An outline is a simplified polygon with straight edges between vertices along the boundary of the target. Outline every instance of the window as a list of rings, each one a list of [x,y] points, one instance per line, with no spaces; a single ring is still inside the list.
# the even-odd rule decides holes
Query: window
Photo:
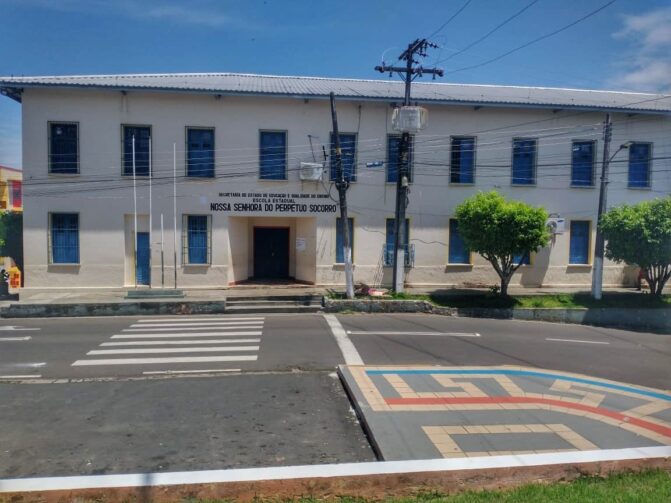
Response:
[[[532,185],[536,183],[535,173],[536,155],[536,147],[537,141],[534,139],[513,139],[512,185]]]
[[[386,181],[389,183],[396,183],[397,181],[399,166],[399,151],[401,140],[401,135],[388,135],[387,140],[387,174]],[[413,137],[410,136],[408,156],[409,172],[408,181],[412,183],[413,175]]]
[[[52,264],[79,264],[79,215],[75,213],[51,213],[50,216],[50,258]]]
[[[386,219],[386,240],[384,254],[384,266],[392,266],[393,264],[394,243],[395,239],[394,225],[395,219]],[[412,263],[412,259],[411,255],[412,251],[409,245],[409,219],[405,219],[405,233],[403,245],[405,252],[405,265],[407,266]]]
[[[628,187],[633,188],[650,188],[650,172],[651,150],[652,144],[648,143],[632,143],[629,148],[629,159],[628,182]]]
[[[571,185],[578,187],[590,187],[594,186],[594,165],[595,145],[595,141],[573,141],[572,146]]]
[[[345,179],[349,181],[356,181],[356,145],[357,135],[349,133],[339,133],[339,138],[341,150],[341,161]],[[330,179],[335,181],[338,177],[336,171],[334,134],[332,132],[330,137],[331,141],[330,156],[331,161],[330,166]]]
[[[123,175],[130,176],[149,176],[150,172],[150,152],[151,130],[151,126],[131,126],[123,125],[122,130],[123,156]],[[133,139],[134,137],[135,157],[135,174],[133,168]]]
[[[187,128],[187,177],[215,177],[214,161],[215,157],[214,144],[214,129],[210,128]]]
[[[343,238],[341,222],[342,222],[341,218],[336,218],[336,263],[344,263],[343,244]],[[348,218],[348,222],[350,238],[350,246],[353,251],[354,248],[354,239],[353,228],[354,222],[353,218]]]
[[[471,253],[459,232],[458,225],[458,220],[454,219],[450,219],[449,224],[449,240],[448,259],[448,263],[453,264],[470,264],[470,253]]]
[[[590,221],[572,221],[570,225],[570,240],[569,263],[572,264],[589,264],[590,227]]]
[[[286,167],[287,165],[287,136],[285,131],[260,131],[260,179],[267,180],[287,180],[287,175]]]
[[[453,137],[451,140],[450,183],[469,184],[474,184],[475,153],[475,137]]]
[[[202,265],[211,263],[210,231],[210,219],[208,215],[186,215],[184,225],[186,231],[183,237],[184,244],[183,257],[185,264],[194,265]]]
[[[513,259],[513,264],[516,265],[530,265],[530,253],[526,252],[528,253],[520,254],[514,254]]]
[[[13,180],[15,181],[10,181],[11,191],[11,205],[13,209],[20,209],[22,206],[22,182],[17,180]]]
[[[56,174],[79,174],[78,130],[78,123],[49,123],[49,173]]]

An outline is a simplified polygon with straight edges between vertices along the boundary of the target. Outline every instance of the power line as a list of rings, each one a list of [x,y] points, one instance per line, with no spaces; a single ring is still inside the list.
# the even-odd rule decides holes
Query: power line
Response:
[[[430,35],[424,38],[430,39],[439,33],[452,21],[473,1],[471,0],[467,0],[462,6],[459,10],[458,10],[449,18],[436,30]]]

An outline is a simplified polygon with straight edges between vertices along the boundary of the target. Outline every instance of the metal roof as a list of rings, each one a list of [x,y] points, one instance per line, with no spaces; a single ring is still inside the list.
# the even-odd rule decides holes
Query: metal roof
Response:
[[[304,98],[325,98],[332,90],[338,97],[359,100],[401,101],[404,94],[404,84],[396,80],[371,80],[225,73],[176,73],[168,74],[85,75],[75,76],[0,77],[0,88],[5,94],[19,101],[22,88],[77,88],[204,93],[213,93],[225,95],[259,95]],[[671,113],[671,95],[666,95],[613,91],[511,86],[459,84],[431,82],[414,82],[412,90],[412,100],[422,103],[449,104],[481,106],[505,106],[529,108],[567,108],[627,111],[634,113]]]

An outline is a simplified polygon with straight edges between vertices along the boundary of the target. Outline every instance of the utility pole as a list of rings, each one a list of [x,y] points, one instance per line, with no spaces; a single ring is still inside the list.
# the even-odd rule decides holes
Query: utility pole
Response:
[[[349,228],[346,193],[351,183],[346,179],[342,165],[342,156],[340,144],[334,92],[330,92],[330,101],[334,142],[336,173],[336,179],[335,183],[339,194],[340,218],[341,234],[343,238],[343,257],[345,265],[346,293],[348,299],[354,299],[351,242]]]
[[[607,113],[604,125],[604,143],[602,167],[601,173],[596,235],[594,266],[592,277],[592,295],[594,299],[599,300],[602,298],[603,268],[604,246],[604,240],[599,223],[606,208],[606,196],[608,179],[609,157],[609,150],[612,133],[612,126],[610,113]]]
[[[402,134],[399,149],[399,158],[397,170],[395,215],[394,228],[393,273],[393,291],[403,293],[404,281],[405,255],[407,251],[404,246],[406,228],[405,224],[408,199],[409,172],[409,162],[410,132],[407,128],[401,127]],[[425,39],[415,39],[399,57],[399,61],[406,61],[405,67],[388,66],[383,63],[374,69],[382,73],[398,73],[403,76],[405,83],[405,90],[403,108],[410,107],[411,84],[414,79],[425,74],[437,75],[442,77],[444,73],[442,69],[434,68],[425,68],[413,65],[420,62],[414,59],[415,55],[425,57],[427,48],[437,48],[435,44],[429,42]]]

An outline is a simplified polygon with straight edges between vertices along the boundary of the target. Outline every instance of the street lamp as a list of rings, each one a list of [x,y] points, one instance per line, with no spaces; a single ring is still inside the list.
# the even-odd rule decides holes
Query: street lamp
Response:
[[[591,291],[592,297],[596,300],[602,299],[603,269],[604,245],[604,240],[599,223],[606,208],[606,203],[608,176],[608,168],[610,163],[620,151],[627,149],[631,146],[633,142],[629,141],[622,144],[614,154],[608,158],[608,141],[605,145],[604,157],[605,161],[602,166],[597,222],[595,250],[594,268],[592,276],[592,287]]]

